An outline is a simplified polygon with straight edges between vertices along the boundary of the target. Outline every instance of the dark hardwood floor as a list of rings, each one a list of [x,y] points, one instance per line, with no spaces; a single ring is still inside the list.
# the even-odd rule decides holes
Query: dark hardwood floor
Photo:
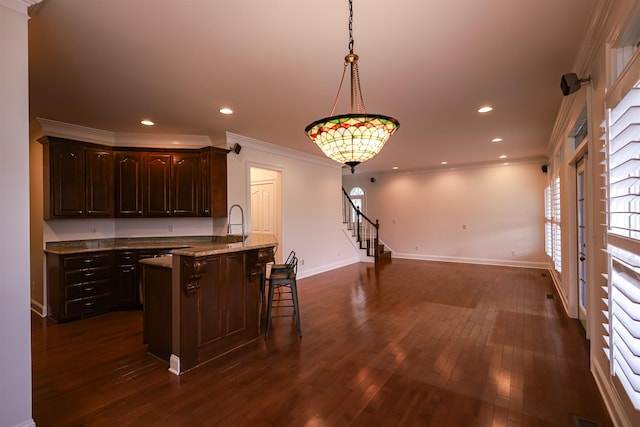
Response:
[[[299,339],[291,318],[274,318],[268,342],[263,339],[178,377],[167,372],[167,364],[147,354],[142,341],[141,311],[115,312],[59,325],[34,316],[32,339],[33,379],[33,415],[38,426],[519,426],[575,426],[574,416],[599,422],[603,426],[612,426],[588,368],[588,344],[579,323],[564,316],[559,300],[546,298],[553,290],[550,278],[543,270],[401,260],[379,267],[360,263],[298,281],[303,338]]]

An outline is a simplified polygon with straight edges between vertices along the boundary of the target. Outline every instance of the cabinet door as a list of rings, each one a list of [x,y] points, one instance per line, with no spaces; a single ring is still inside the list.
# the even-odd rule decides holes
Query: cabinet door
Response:
[[[200,216],[227,217],[227,151],[222,149],[211,147],[202,153],[200,162],[201,176],[201,183],[200,185],[202,192],[200,199],[202,203],[199,209]]]
[[[114,284],[114,298],[113,303],[114,307],[120,309],[133,308],[137,308],[141,307],[139,280],[138,267],[137,268],[138,254],[134,251],[120,251],[116,253],[116,260]]]
[[[85,159],[86,188],[85,186],[86,212],[86,216],[103,217],[112,217],[114,212],[113,205],[113,165],[114,157],[112,151],[92,148],[86,148]]]
[[[245,252],[239,252],[235,253],[230,253],[224,257],[223,276],[220,285],[223,289],[225,309],[223,315],[223,336],[227,336],[236,334],[253,333],[257,330],[257,316],[258,308],[255,303],[258,299],[257,293],[258,289],[257,285],[252,286],[246,279],[245,256]]]
[[[85,149],[82,145],[69,142],[51,142],[51,151],[52,151],[50,163],[51,171],[50,199],[52,203],[52,217],[80,217],[85,215]]]
[[[116,157],[115,179],[116,185],[116,199],[115,215],[119,217],[141,217],[143,214],[142,202],[143,198],[142,193],[142,175],[143,171],[142,162],[142,154],[135,152],[119,152]]]
[[[145,215],[158,217],[171,215],[171,208],[170,204],[171,196],[171,154],[148,154],[144,156],[145,162],[145,170],[144,199],[143,210]]]
[[[172,169],[171,173],[172,181],[172,196],[171,201],[172,215],[179,216],[197,216],[198,212],[197,206],[199,181],[198,179],[199,153],[176,153],[172,155]]]
[[[211,178],[210,153],[207,151],[199,154],[199,188],[197,193],[198,197],[198,216],[211,217],[211,195],[210,184]]]

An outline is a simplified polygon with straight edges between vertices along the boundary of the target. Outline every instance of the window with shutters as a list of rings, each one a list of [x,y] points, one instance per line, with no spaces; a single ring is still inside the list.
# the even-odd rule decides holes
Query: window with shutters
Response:
[[[607,197],[608,222],[607,233],[608,267],[608,282],[607,286],[608,298],[605,317],[608,321],[604,338],[604,350],[611,362],[611,374],[619,378],[636,409],[640,409],[640,80],[611,108],[607,109],[607,118],[605,122]]]
[[[547,254],[552,260],[554,265],[554,269],[559,273],[561,272],[561,229],[560,222],[561,218],[560,211],[560,177],[556,176],[546,188],[544,196],[545,200],[545,250]]]

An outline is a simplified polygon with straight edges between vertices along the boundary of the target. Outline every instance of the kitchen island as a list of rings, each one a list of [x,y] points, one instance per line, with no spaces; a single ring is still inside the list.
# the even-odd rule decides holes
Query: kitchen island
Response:
[[[171,257],[141,260],[140,264],[142,268],[141,283],[144,290],[144,338],[149,346],[149,352],[169,362],[169,370],[177,375],[258,339],[260,335],[259,329],[261,276],[264,271],[264,264],[272,260],[277,241],[272,234],[251,234],[242,242],[232,243],[200,242],[187,247],[171,250]]]

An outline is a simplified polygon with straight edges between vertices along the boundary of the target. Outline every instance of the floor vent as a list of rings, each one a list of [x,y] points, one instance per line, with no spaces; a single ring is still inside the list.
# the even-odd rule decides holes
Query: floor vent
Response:
[[[554,295],[550,293],[547,293],[546,296],[547,299],[555,299]]]
[[[581,417],[575,416],[574,415],[574,419],[575,427],[601,427],[601,424],[598,422],[590,420]]]

